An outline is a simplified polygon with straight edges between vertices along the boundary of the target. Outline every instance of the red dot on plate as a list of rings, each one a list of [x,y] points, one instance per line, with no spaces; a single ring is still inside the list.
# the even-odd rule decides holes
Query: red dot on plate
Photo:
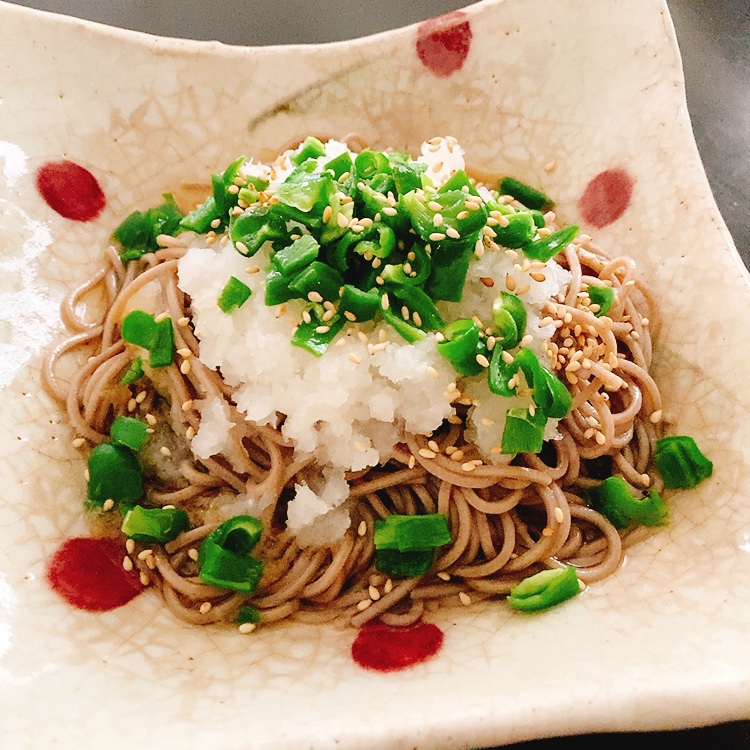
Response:
[[[359,632],[352,646],[352,655],[355,662],[363,668],[385,672],[400,670],[424,661],[438,652],[442,646],[444,634],[435,624],[419,622],[407,627],[392,627],[379,622],[367,623]]]
[[[447,77],[461,69],[469,52],[472,38],[472,32],[470,24],[466,18],[466,14],[460,11],[456,11],[425,21],[419,26],[416,45],[416,49],[420,60],[431,72],[440,77]]]
[[[579,211],[584,220],[589,224],[597,228],[605,227],[620,218],[629,206],[631,201],[635,179],[623,168],[613,168],[600,173],[589,182],[579,201]]]
[[[71,605],[87,611],[106,611],[122,606],[143,591],[137,570],[125,571],[122,565],[125,553],[123,543],[111,538],[74,538],[68,540],[56,551],[48,566],[47,579],[53,589]]]
[[[36,178],[37,189],[47,204],[60,215],[68,219],[84,222],[91,221],[99,215],[106,205],[106,198],[98,182],[92,173],[83,167],[71,161],[63,160],[62,161],[46,163],[39,168]]]

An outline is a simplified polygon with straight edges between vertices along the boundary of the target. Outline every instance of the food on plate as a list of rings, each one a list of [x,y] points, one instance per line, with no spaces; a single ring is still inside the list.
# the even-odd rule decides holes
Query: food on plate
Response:
[[[559,224],[550,197],[511,177],[491,183],[470,178],[457,139],[437,137],[423,144],[419,156],[309,137],[267,165],[242,156],[212,178],[204,200],[185,214],[170,194],[157,206],[130,214],[116,229],[100,269],[66,298],[62,313],[71,335],[50,353],[44,370],[48,389],[66,405],[76,444],[87,455],[88,514],[122,541],[124,565],[139,569],[142,584],[157,589],[173,612],[192,623],[236,622],[243,632],[283,619],[361,625],[377,617],[389,625],[408,625],[436,608],[501,598],[521,612],[548,609],[616,570],[632,529],[668,522],[662,488],[691,487],[711,475],[712,465],[688,436],[664,436],[661,395],[649,371],[657,312],[631,258],[607,254],[576,226]],[[101,320],[89,322],[79,308],[96,297],[105,304]]]

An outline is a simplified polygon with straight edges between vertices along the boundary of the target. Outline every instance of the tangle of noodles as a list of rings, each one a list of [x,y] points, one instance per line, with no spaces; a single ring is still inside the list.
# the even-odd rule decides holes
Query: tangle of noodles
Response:
[[[572,412],[558,425],[562,439],[546,443],[555,450],[541,455],[523,454],[494,465],[481,464],[468,473],[450,455],[461,449],[464,463],[481,458],[476,448],[464,439],[465,424],[447,423],[430,437],[441,448],[434,459],[422,456],[429,437],[407,433],[384,465],[349,474],[351,527],[333,546],[300,548],[283,525],[289,490],[310,461],[298,461],[279,430],[236,419],[244,431],[222,455],[203,460],[187,452],[178,475],[147,480],[149,503],[186,508],[195,526],[168,544],[152,546],[152,554],[131,555],[135,564],[176,615],[193,624],[231,622],[243,603],[257,607],[264,624],[286,619],[360,626],[377,616],[392,625],[408,625],[426,611],[505,596],[522,578],[546,568],[572,563],[585,584],[610,576],[622,560],[625,535],[585,503],[582,492],[604,476],[619,473],[634,487],[646,488],[660,480],[647,474],[655,442],[660,434],[660,394],[649,372],[656,312],[630,258],[611,258],[582,234],[557,259],[572,275],[568,288],[543,310],[555,322],[556,332],[548,345],[574,397]],[[196,402],[210,395],[222,399],[233,410],[232,389],[199,359],[199,342],[192,330],[190,301],[177,285],[177,266],[185,248],[180,238],[161,236],[161,249],[125,265],[112,247],[91,279],[66,296],[61,316],[71,335],[50,353],[43,368],[46,389],[65,406],[74,432],[92,445],[107,440],[112,419],[121,414],[143,415],[161,412],[160,426],[171,421],[174,437],[199,428],[202,416]],[[261,584],[251,599],[200,582],[194,551],[218,523],[210,508],[215,498],[241,495],[273,498],[262,514],[266,530],[255,554],[267,563]],[[446,515],[453,540],[424,576],[392,582],[374,568],[373,522],[390,514],[437,513]],[[152,281],[160,287],[160,306],[175,322],[175,345],[182,359],[164,370],[158,382],[125,386],[119,382],[130,361],[118,327],[124,311],[138,291]],[[609,282],[617,293],[615,306],[602,318],[577,305],[584,286],[598,280]],[[99,322],[90,323],[77,312],[82,302],[99,294],[106,311]],[[62,372],[72,359],[78,367],[69,378]]]

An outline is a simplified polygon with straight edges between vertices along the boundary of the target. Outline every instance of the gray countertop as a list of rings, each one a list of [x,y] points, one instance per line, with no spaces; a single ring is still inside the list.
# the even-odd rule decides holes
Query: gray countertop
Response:
[[[668,0],[683,58],[689,109],[697,142],[716,201],[746,265],[750,267],[750,113],[750,0]],[[361,36],[418,21],[470,4],[459,0],[329,0],[279,0],[271,3],[246,0],[57,0],[13,0],[21,4],[160,35],[219,40],[228,43],[254,45],[292,43],[316,43]],[[661,747],[671,741],[690,748],[750,749],[750,722],[736,722],[683,731],[640,734],[613,734],[539,740],[512,747],[521,750],[550,750],[575,746],[576,750],[598,749],[602,742],[623,739],[637,742],[640,750]]]

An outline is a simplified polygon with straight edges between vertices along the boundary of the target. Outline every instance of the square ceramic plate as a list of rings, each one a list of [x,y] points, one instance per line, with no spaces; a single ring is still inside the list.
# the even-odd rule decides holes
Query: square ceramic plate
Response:
[[[246,49],[150,37],[0,4],[0,353],[3,424],[0,466],[0,730],[9,747],[275,748],[319,747],[452,749],[587,731],[681,727],[750,716],[750,444],[747,333],[750,284],[710,193],[691,134],[677,46],[665,4],[654,0],[490,0],[425,25],[331,46]],[[676,431],[693,435],[716,465],[713,480],[674,499],[671,524],[630,550],[622,570],[565,606],[536,617],[513,617],[498,603],[434,616],[446,637],[436,657],[407,671],[384,674],[361,670],[350,657],[354,632],[289,624],[241,638],[234,629],[194,628],[176,622],[150,593],[104,615],[72,610],[47,587],[44,566],[64,539],[87,531],[80,509],[85,486],[71,431],[40,387],[39,352],[59,333],[57,307],[64,291],[86,277],[121,217],[183,182],[204,181],[207,174],[241,152],[264,158],[307,132],[341,136],[354,131],[375,145],[411,150],[435,134],[454,134],[467,149],[467,163],[490,173],[514,173],[556,197],[563,220],[582,222],[603,246],[634,256],[660,302],[664,320],[655,366]],[[68,220],[41,201],[34,178],[41,165],[64,158],[89,170],[103,190],[107,207],[91,222]]]

